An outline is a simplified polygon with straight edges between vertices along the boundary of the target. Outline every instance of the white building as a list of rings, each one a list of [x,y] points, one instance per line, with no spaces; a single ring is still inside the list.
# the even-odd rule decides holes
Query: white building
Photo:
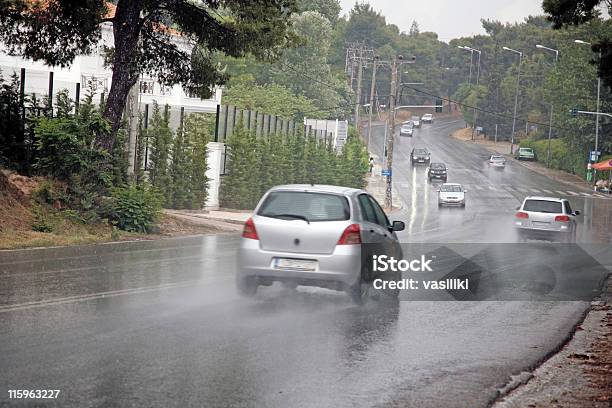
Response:
[[[40,99],[48,94],[49,86],[49,74],[53,71],[53,93],[56,94],[59,90],[67,89],[72,99],[76,99],[76,84],[81,83],[80,97],[83,97],[87,91],[87,84],[91,81],[96,84],[96,103],[104,92],[106,97],[111,86],[112,74],[110,68],[104,66],[103,46],[113,46],[112,24],[106,22],[102,27],[102,39],[95,52],[89,55],[82,55],[77,57],[69,68],[51,67],[43,63],[7,55],[0,43],[0,72],[6,81],[15,72],[19,77],[21,69],[25,67],[25,94],[35,93]],[[222,89],[216,88],[212,98],[203,100],[198,97],[191,97],[178,85],[171,87],[165,87],[156,82],[154,78],[142,76],[139,85],[139,103],[141,112],[147,104],[152,105],[154,100],[161,105],[169,104],[173,114],[172,122],[176,126],[180,107],[184,107],[186,112],[202,112],[215,113],[217,105],[221,103]],[[185,50],[190,50],[191,45],[180,37],[174,36],[175,41]]]

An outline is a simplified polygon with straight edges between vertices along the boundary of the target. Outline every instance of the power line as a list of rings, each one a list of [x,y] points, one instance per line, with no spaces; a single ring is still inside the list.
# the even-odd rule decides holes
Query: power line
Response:
[[[486,109],[480,108],[447,98],[415,88],[409,87],[408,88],[420,93],[424,94],[428,96],[443,100],[457,105],[471,109],[475,109],[478,111],[490,114],[494,116],[505,118],[511,120],[513,119],[513,116],[498,112],[491,111]],[[543,123],[526,119],[527,122],[534,124],[543,126],[547,127],[550,125],[547,123]],[[553,128],[558,129],[569,131],[573,131],[576,129],[570,129],[565,127],[553,126]]]

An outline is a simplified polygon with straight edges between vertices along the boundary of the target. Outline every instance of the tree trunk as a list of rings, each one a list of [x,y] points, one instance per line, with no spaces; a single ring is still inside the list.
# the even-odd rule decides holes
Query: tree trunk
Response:
[[[96,136],[96,146],[111,152],[113,148],[117,133],[120,127],[127,96],[131,88],[138,79],[139,72],[134,59],[137,49],[141,26],[140,14],[143,7],[143,0],[119,0],[113,20],[114,50],[112,83],[103,113],[103,117],[110,122],[112,129],[109,134],[101,133]]]

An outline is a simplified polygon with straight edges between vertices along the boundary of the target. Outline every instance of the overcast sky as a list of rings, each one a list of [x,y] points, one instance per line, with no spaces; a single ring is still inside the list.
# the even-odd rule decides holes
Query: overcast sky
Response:
[[[480,23],[481,18],[499,20],[503,22],[518,22],[530,15],[544,14],[541,5],[543,0],[368,0],[375,10],[382,12],[387,22],[397,25],[401,31],[408,31],[413,20],[417,20],[421,31],[432,31],[438,33],[440,40],[447,42],[454,38],[485,33]],[[347,14],[357,0],[340,0],[343,9],[341,14]]]

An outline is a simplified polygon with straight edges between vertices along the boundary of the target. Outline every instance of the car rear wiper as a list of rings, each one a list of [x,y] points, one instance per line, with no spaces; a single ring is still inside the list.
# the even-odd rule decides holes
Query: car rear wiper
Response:
[[[301,215],[293,214],[273,214],[275,215],[271,215],[271,217],[276,218],[281,218],[285,217],[286,218],[290,218],[302,220],[310,224],[310,220],[306,217]]]

